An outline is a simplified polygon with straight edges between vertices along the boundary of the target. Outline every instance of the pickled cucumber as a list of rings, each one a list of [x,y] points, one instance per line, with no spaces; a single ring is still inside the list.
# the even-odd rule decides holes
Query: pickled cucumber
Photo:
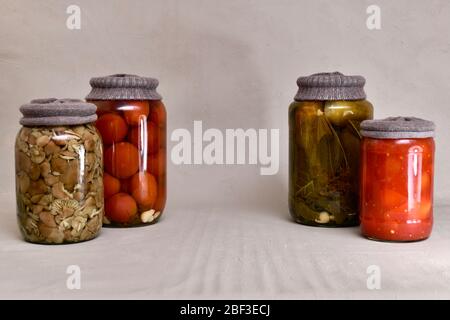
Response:
[[[296,221],[305,224],[327,226],[349,226],[358,224],[358,202],[359,146],[361,137],[359,133],[359,122],[373,117],[373,108],[371,104],[363,99],[356,101],[309,101],[295,102],[291,105],[289,113],[290,137],[290,169],[289,198],[291,214]],[[327,212],[330,216],[329,220],[320,219],[320,213]]]
[[[368,102],[364,100],[357,100],[355,101],[329,101],[325,102],[324,111],[325,115],[331,124],[335,126],[342,127],[347,125],[348,120],[356,122],[361,122],[364,120],[373,118],[373,109],[372,105]]]

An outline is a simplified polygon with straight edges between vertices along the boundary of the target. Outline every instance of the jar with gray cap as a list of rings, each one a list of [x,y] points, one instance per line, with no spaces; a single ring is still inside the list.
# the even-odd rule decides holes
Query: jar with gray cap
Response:
[[[98,120],[96,126],[102,137],[105,153],[104,160],[105,172],[104,176],[105,196],[105,226],[125,227],[142,226],[156,223],[160,218],[165,206],[166,196],[166,111],[160,95],[156,90],[158,83],[157,79],[125,74],[117,74],[109,76],[92,78],[90,82],[92,89],[87,97],[88,101],[97,105]]]
[[[95,105],[78,100],[68,99],[37,99],[20,107],[23,116],[19,122],[22,126],[16,138],[15,147],[16,197],[18,222],[22,234],[26,241],[45,244],[75,243],[92,239],[98,235],[101,229],[104,210],[103,199],[103,182],[102,141],[93,123],[97,120]]]
[[[289,212],[296,222],[308,225],[333,227],[354,226],[359,224],[358,213],[359,193],[360,131],[360,123],[364,120],[373,119],[373,105],[366,100],[366,95],[364,91],[365,79],[360,76],[347,76],[337,72],[332,73],[320,73],[305,77],[301,77],[297,80],[298,91],[289,109]]]
[[[368,238],[377,240],[402,242],[422,240],[428,238],[431,232],[433,223],[433,195],[434,153],[435,149],[434,138],[435,127],[433,122],[412,117],[392,117],[381,120],[364,121],[361,125],[361,132],[363,139],[361,150],[361,190],[360,213],[362,234]]]

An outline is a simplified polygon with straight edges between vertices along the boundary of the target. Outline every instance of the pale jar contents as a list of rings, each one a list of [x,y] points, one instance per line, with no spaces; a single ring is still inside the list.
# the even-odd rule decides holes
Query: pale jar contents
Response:
[[[94,238],[101,230],[103,215],[103,185],[101,140],[92,122],[93,117],[86,113],[93,109],[95,118],[95,106],[89,105],[85,108],[83,102],[50,99],[48,100],[37,100],[20,108],[24,116],[21,121],[24,126],[17,135],[15,148],[17,214],[20,230],[26,240],[35,243],[58,244],[84,241]],[[87,121],[88,123],[69,125],[63,123],[77,123]],[[79,117],[73,115],[82,112]],[[57,123],[59,126],[47,125]]]

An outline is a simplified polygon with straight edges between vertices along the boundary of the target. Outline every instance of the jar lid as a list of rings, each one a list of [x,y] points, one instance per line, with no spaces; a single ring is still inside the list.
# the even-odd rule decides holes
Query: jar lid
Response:
[[[95,77],[90,80],[90,84],[92,88],[86,99],[91,100],[161,100],[162,98],[160,94],[156,90],[160,82],[157,79],[128,74],[117,74],[103,77]]]
[[[20,111],[23,116],[20,120],[20,124],[26,126],[47,126],[70,125],[79,125],[93,122],[97,120],[96,107],[94,104],[75,99],[66,99],[46,98],[44,99],[36,99],[27,104],[25,104],[20,107]]]
[[[361,100],[366,98],[366,95],[364,91],[365,78],[361,76],[348,76],[338,72],[334,72],[332,73],[318,73],[308,76],[298,78],[297,83],[299,89],[294,99],[297,101],[314,100],[324,101],[329,100]]]
[[[378,139],[391,139],[414,138],[425,138],[434,137],[435,124],[431,121],[413,117],[388,117],[388,118],[377,120],[366,120],[361,123],[361,136]]]

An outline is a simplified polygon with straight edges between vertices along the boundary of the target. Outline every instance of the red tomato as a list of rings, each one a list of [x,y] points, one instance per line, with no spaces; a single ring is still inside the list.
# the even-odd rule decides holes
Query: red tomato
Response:
[[[153,205],[156,199],[157,195],[157,189],[158,185],[154,176],[146,172],[139,172],[134,175],[131,180],[130,185],[131,193],[133,197],[139,205],[146,208],[146,209],[150,209]]]
[[[106,113],[98,118],[96,122],[96,126],[101,135],[104,144],[109,145],[122,141],[125,137],[127,135],[128,129],[127,125],[123,118],[117,114],[111,113]]]
[[[379,240],[390,241],[415,241],[425,239],[429,236],[432,226],[432,221],[421,222],[417,223],[407,223],[399,224],[394,222],[386,223],[381,223],[375,220],[371,221],[363,220],[361,224],[361,228],[362,234],[370,238]]]
[[[407,203],[402,203],[404,204],[391,208],[388,207],[384,215],[384,219],[387,223],[392,222],[399,223],[399,224],[403,223],[408,220],[409,212]]]
[[[403,204],[407,203],[408,200],[407,197],[393,190],[387,189],[382,190],[382,192],[383,197],[382,202],[381,202],[383,207],[388,209],[391,208],[395,208]]]
[[[138,150],[143,150],[147,149],[147,153],[150,154],[157,152],[159,148],[159,140],[158,133],[159,131],[156,125],[152,122],[148,122],[146,127],[140,126],[136,126],[131,129],[129,134],[128,139]],[[145,128],[147,131],[147,135],[145,135]]]
[[[164,105],[161,100],[151,100],[149,101],[150,111],[150,120],[158,126],[161,127],[165,127],[166,123],[166,111]]]
[[[127,194],[123,193],[117,193],[117,194],[106,200],[105,207],[105,213],[106,217],[110,219],[111,221],[121,223],[125,223],[131,220],[137,213],[137,206],[135,201],[132,197]]]
[[[122,142],[113,145],[106,150],[104,155],[105,169],[108,173],[120,179],[124,179],[130,177],[138,171],[139,165],[139,155],[138,151],[135,146],[127,142]]]
[[[379,193],[380,189],[375,187],[376,186],[368,181],[364,181],[360,183],[360,189],[361,199],[362,205],[367,206],[372,205],[375,198],[379,199],[380,198],[381,198],[378,193]],[[379,205],[378,202],[377,205]]]
[[[433,211],[431,201],[428,199],[422,199],[425,201],[422,201],[419,205],[417,212],[417,218],[421,220],[428,220],[432,218]]]
[[[390,181],[392,179],[398,178],[398,174],[399,176],[401,174],[402,166],[403,159],[399,156],[394,154],[394,155],[388,154],[390,155],[385,157],[385,170],[384,175],[385,173],[385,178]]]
[[[121,185],[119,180],[105,172],[103,176],[104,186],[104,195],[105,199],[107,199],[120,191],[120,189]]]
[[[362,234],[372,239],[381,240],[392,240],[392,236],[396,234],[397,226],[392,223],[389,226],[385,223],[381,223],[375,220],[368,221],[363,219],[361,222],[361,228]]]
[[[127,179],[120,179],[120,187],[121,185],[120,191],[126,193],[131,193],[130,186],[131,177]]]
[[[433,157],[428,154],[434,150],[434,143],[432,139],[369,139],[365,138],[362,145],[361,182],[361,191],[360,216],[362,233],[369,238],[392,241],[413,241],[427,238],[431,232],[432,222],[432,187]],[[419,147],[424,150],[423,157],[419,158],[421,162],[418,166],[415,161],[413,168],[409,151]],[[417,170],[423,171],[418,173]]]
[[[161,150],[161,148],[166,148],[166,128],[164,127],[160,127],[158,131],[158,146]]]
[[[141,123],[145,123],[149,114],[149,106],[147,101],[127,101],[118,109],[124,112],[123,113],[127,123],[132,126],[136,126]]]
[[[422,174],[421,181],[422,193],[430,193],[431,181],[430,174],[423,172]]]
[[[166,150],[164,149],[160,149],[157,153],[149,155],[147,163],[147,171],[149,172],[156,177],[158,177],[163,176],[166,172]]]
[[[88,100],[87,102],[95,104],[97,108],[97,110],[96,112],[98,116],[104,115],[104,114],[113,112],[116,110],[116,106],[117,102],[113,100]]]
[[[154,210],[157,211],[162,211],[164,209],[166,201],[166,197],[165,193],[160,193],[162,192],[158,193],[158,196],[154,205]]]

